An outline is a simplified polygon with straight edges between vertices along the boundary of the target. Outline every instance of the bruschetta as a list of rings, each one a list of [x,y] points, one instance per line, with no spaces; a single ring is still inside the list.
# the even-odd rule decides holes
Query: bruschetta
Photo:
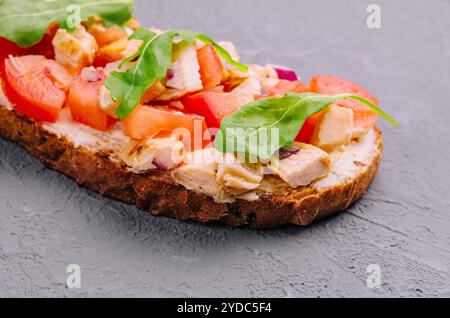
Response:
[[[72,178],[78,183],[107,197],[135,205],[153,215],[209,223],[225,223],[235,227],[246,226],[256,229],[273,229],[287,224],[306,225],[347,208],[361,197],[372,181],[381,162],[383,143],[381,134],[376,125],[379,115],[396,126],[395,120],[378,108],[378,100],[364,88],[350,81],[334,76],[315,76],[307,83],[293,70],[287,67],[269,64],[262,66],[242,63],[235,45],[230,42],[217,42],[203,34],[187,30],[162,30],[141,27],[131,16],[131,3],[98,1],[98,5],[76,25],[67,26],[68,13],[58,4],[50,3],[62,12],[55,20],[42,16],[46,30],[32,30],[33,26],[21,24],[3,31],[0,24],[0,135],[21,144],[28,152],[50,167]],[[0,21],[17,14],[26,15],[29,7],[10,7],[2,2],[0,6]]]

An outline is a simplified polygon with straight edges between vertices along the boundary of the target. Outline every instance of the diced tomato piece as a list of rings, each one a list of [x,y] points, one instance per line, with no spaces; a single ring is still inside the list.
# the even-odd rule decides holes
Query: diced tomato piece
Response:
[[[16,56],[21,55],[26,53],[26,49],[20,47],[13,42],[10,41],[4,38],[0,38],[0,49],[1,47],[0,54],[0,58],[2,58],[2,60],[10,55]]]
[[[102,47],[120,39],[128,37],[125,31],[120,27],[116,25],[110,27],[106,28],[102,26],[98,26],[93,28],[89,32],[94,36],[99,47]]]
[[[66,104],[70,108],[72,116],[74,119],[95,129],[103,131],[107,131],[117,120],[109,116],[100,108],[99,99],[99,91],[101,86],[103,85],[104,79],[92,82],[88,81],[80,76],[71,84]]]
[[[266,92],[262,95],[258,95],[253,98],[257,100],[264,98],[281,97],[288,93],[303,93],[312,92],[311,89],[310,84],[304,84],[298,81],[280,80],[279,84],[272,87],[265,88]]]
[[[16,44],[4,38],[0,38],[0,60],[2,61],[10,55],[14,56],[31,55],[42,55],[49,59],[54,59],[54,50],[51,42],[59,26],[55,23],[51,23],[47,32],[39,43],[27,48],[21,48]]]
[[[367,99],[377,106],[378,104],[378,100],[364,88],[350,81],[338,77],[330,76],[313,76],[311,83],[311,87],[314,92],[327,95],[333,95],[345,93],[353,94]],[[353,99],[345,99],[335,103],[339,106],[346,107],[352,109],[354,113],[354,123],[355,129],[367,130],[374,126],[377,120],[377,114],[369,107]]]
[[[65,68],[59,64],[54,60],[47,60],[44,64],[44,71],[47,77],[51,79],[55,86],[56,86],[65,92],[67,92],[70,86],[74,79],[74,76]]]
[[[234,94],[230,93],[202,92],[193,95],[189,95],[182,98],[181,101],[183,104],[186,112],[196,114],[204,117],[207,125],[210,128],[219,128],[224,117],[239,109],[239,103],[238,99]]]
[[[129,42],[127,38],[122,38],[109,44],[102,47],[100,49],[97,53],[94,60],[94,66],[99,67],[104,67],[106,64],[121,60],[125,57],[123,53],[127,48]]]
[[[96,54],[94,59],[93,66],[96,67],[105,67],[108,63],[115,62],[110,59],[110,58],[103,54]]]
[[[367,99],[376,105],[378,105],[378,101],[375,97],[362,87],[354,83],[338,77],[330,76],[314,76],[310,84],[310,90],[313,92],[328,95],[333,95],[347,93],[356,95]],[[344,100],[337,102],[336,105],[352,109],[354,114],[354,126],[356,131],[365,131],[374,126],[377,120],[377,114],[372,109],[361,103],[352,99],[344,99]],[[306,120],[296,139],[297,141],[309,143],[316,124],[320,121],[323,115],[323,112],[319,112]]]
[[[54,59],[54,50],[51,42],[58,28],[58,25],[52,23],[48,28],[48,30],[43,39],[38,43],[30,47],[26,48],[21,48],[16,44],[4,38],[0,38],[0,56],[1,62],[10,55],[14,56],[31,55],[42,55],[49,59]]]
[[[27,49],[27,54],[40,55],[42,55],[49,59],[54,59],[55,55],[53,46],[51,42],[52,42],[54,35],[55,34],[45,34],[44,38],[38,43],[34,45]]]
[[[5,67],[4,61],[9,55],[16,56],[18,56],[26,54],[26,49],[20,47],[14,43],[4,38],[0,38],[0,75],[2,75],[3,77],[4,71],[4,65]]]
[[[294,88],[292,92],[297,93],[305,93],[312,92],[312,90],[310,84],[305,84],[298,82],[295,88]]]
[[[267,88],[266,90],[273,95],[275,94],[284,95],[287,93],[299,93],[312,92],[309,84],[304,84],[298,81],[279,80],[281,81],[278,84],[273,87]]]
[[[51,23],[49,26],[47,31],[42,40],[38,43],[26,49],[27,53],[25,54],[36,55],[42,55],[44,56],[48,59],[54,59],[55,55],[54,50],[54,48],[52,44],[52,41],[59,27],[57,23]]]
[[[312,135],[314,131],[316,124],[321,120],[323,116],[323,112],[319,112],[319,113],[313,115],[308,118],[305,122],[296,138],[296,142],[297,141],[305,143],[310,143]]]
[[[142,139],[148,137],[155,137],[155,136],[165,132],[171,133],[178,129],[186,129],[190,136],[191,145],[186,145],[189,147],[197,144],[195,140],[201,140],[200,144],[204,145],[203,137],[207,128],[203,117],[174,110],[165,106],[154,106],[138,105],[128,117],[123,122],[123,127],[125,135],[135,139]]]
[[[204,88],[210,88],[216,86],[220,84],[223,78],[224,74],[224,67],[221,61],[219,56],[211,44],[208,44],[197,50],[197,55],[200,67],[200,72]]]
[[[65,69],[54,61],[45,59],[45,57],[37,55],[28,55],[4,60],[5,74],[5,83],[6,93],[17,111],[35,120],[52,122],[56,121],[63,106],[66,98],[65,90],[69,84],[71,78]]]

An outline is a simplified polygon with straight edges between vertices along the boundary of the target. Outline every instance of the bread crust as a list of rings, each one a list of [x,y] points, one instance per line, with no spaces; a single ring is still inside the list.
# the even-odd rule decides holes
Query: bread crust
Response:
[[[262,194],[260,200],[253,202],[240,200],[230,204],[220,204],[204,194],[191,191],[175,183],[169,173],[157,170],[141,174],[134,173],[128,170],[125,165],[111,159],[108,153],[94,153],[83,147],[75,148],[72,142],[47,131],[38,123],[0,105],[0,136],[18,142],[31,154],[53,169],[61,172],[74,179],[77,183],[108,197],[134,205],[156,216],[162,216],[205,223],[225,223],[234,227],[248,226],[253,229],[274,229],[288,224],[305,225],[344,210],[361,198],[376,174],[381,161],[383,145],[381,134],[377,128],[377,149],[368,166],[353,179],[345,183],[321,191],[308,187],[294,189],[286,193]]]

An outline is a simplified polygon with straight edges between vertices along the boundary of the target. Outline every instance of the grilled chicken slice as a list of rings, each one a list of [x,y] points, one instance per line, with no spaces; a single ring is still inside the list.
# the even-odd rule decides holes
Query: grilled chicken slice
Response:
[[[68,66],[74,69],[79,70],[87,66],[92,65],[98,48],[95,38],[89,33],[86,30],[83,26],[79,26],[75,31],[70,33],[64,29],[58,29],[53,39],[52,44],[54,48],[56,61],[61,64]]]
[[[353,112],[351,109],[333,105],[327,108],[320,122],[316,126],[312,135],[311,144],[312,144],[324,150],[329,152],[343,145],[350,143],[352,138],[353,122]]]
[[[207,148],[190,154],[189,162],[178,168],[173,171],[172,175],[176,182],[186,187],[187,189],[205,194],[213,197],[216,202],[223,203],[232,203],[237,199],[258,200],[258,195],[253,191],[259,187],[263,177],[260,168],[256,166],[244,165],[237,160],[233,154],[229,154],[223,155],[213,148]]]
[[[213,148],[206,148],[208,149],[199,150],[191,153],[186,163],[172,171],[172,176],[175,181],[190,190],[213,197],[216,202],[225,203],[231,203],[235,201],[235,198],[228,194],[221,185],[217,182],[216,178],[218,166],[219,153]]]
[[[239,195],[257,189],[260,185],[263,178],[262,172],[260,166],[240,163],[234,154],[225,154],[223,157],[224,160],[218,164],[218,167],[216,179],[218,183],[223,186],[226,191],[234,195]]]
[[[250,77],[244,81],[238,86],[234,88],[232,92],[236,97],[240,106],[243,106],[249,103],[254,101],[256,95],[261,95],[261,85],[259,81],[255,78]]]
[[[218,184],[216,181],[216,174],[215,165],[210,164],[208,165],[197,163],[191,163],[182,166],[176,169],[171,173],[176,182],[182,185],[188,189],[205,194],[212,197],[216,197],[218,194],[220,189]]]
[[[185,148],[183,143],[171,137],[165,138],[153,138],[141,140],[136,140],[131,142],[126,146],[124,148],[118,156],[134,171],[140,172],[158,168],[164,170],[169,170],[174,168],[180,164],[184,160],[185,152]]]
[[[197,51],[195,46],[191,46],[180,43],[175,45],[173,56],[173,60],[172,69],[166,83],[167,87],[189,92],[197,91],[203,88],[200,72],[200,67],[197,56]]]
[[[103,85],[100,87],[99,94],[99,102],[100,108],[110,116],[114,118],[118,118],[116,111],[120,104],[120,101],[113,101],[111,95],[110,90]]]
[[[324,151],[312,145],[301,143],[295,143],[300,149],[295,153],[283,159],[276,156],[273,157],[269,167],[272,171],[293,188],[296,188],[300,186],[307,186],[316,180],[327,176],[330,170],[330,156]]]

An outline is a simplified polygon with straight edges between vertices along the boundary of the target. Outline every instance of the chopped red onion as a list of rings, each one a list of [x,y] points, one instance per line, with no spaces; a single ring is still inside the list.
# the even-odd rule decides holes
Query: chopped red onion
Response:
[[[269,91],[263,88],[261,88],[261,95],[264,96],[268,95],[269,93]]]
[[[298,77],[295,71],[287,69],[277,68],[279,67],[274,67],[274,69],[277,73],[279,79],[281,79],[291,81],[297,81],[298,79]]]
[[[164,172],[167,172],[168,170],[168,168],[160,163],[159,163],[155,158],[152,162],[153,165],[160,170]]]
[[[301,148],[295,144],[289,148],[281,148],[279,151],[279,159],[281,160],[286,159],[300,152]]]
[[[168,80],[174,79],[173,78],[175,75],[174,71],[171,69],[170,68],[167,72],[166,79],[167,77],[167,81]]]

